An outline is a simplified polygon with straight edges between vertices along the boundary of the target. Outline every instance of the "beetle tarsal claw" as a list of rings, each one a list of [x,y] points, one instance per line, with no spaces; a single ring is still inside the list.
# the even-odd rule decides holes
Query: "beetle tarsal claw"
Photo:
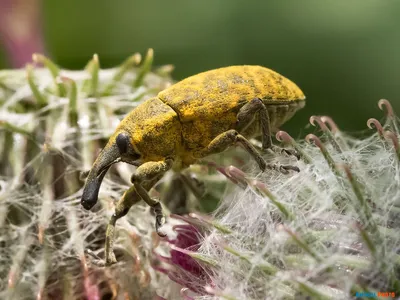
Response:
[[[300,172],[300,170],[297,166],[287,165],[273,164],[267,165],[267,168],[270,169],[280,172],[284,174],[289,174],[289,170],[290,171]]]
[[[117,263],[117,261],[115,255],[113,251],[109,252],[106,258],[105,266],[110,266]]]
[[[161,237],[165,237],[166,235],[166,233],[162,231],[162,228],[166,221],[165,216],[163,215],[161,203],[159,201],[153,208],[156,214],[156,221],[155,225],[157,234]]]
[[[161,237],[165,237],[167,235],[166,233],[162,231],[162,227],[164,223],[165,225],[165,217],[163,216],[156,216],[156,230],[157,234]]]
[[[273,153],[283,154],[284,153],[290,156],[293,156],[297,158],[297,160],[300,160],[300,155],[296,150],[292,149],[288,149],[273,145],[267,150],[268,150]]]
[[[292,156],[296,157],[297,160],[300,160],[301,156],[300,155],[296,150],[292,149],[288,149],[282,148],[282,154],[283,152],[290,156]]]
[[[94,265],[100,267],[104,267],[105,265],[105,263],[103,259],[102,259],[96,254],[91,250],[90,249],[86,249],[84,252],[90,257],[91,257],[90,262]]]
[[[300,172],[300,170],[297,166],[287,165],[282,165],[284,166],[280,166],[281,171],[282,170],[285,170],[288,174],[289,172],[289,170],[297,172]]]

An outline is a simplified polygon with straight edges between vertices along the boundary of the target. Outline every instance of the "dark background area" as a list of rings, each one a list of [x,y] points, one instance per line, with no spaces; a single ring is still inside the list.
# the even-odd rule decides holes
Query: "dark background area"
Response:
[[[98,53],[102,67],[113,67],[135,52],[145,53],[148,48],[154,48],[156,65],[175,64],[174,78],[178,80],[193,74],[218,67],[239,64],[258,64],[273,69],[297,83],[307,96],[307,106],[284,127],[295,137],[302,133],[311,115],[331,115],[342,129],[353,131],[365,129],[367,118],[374,117],[381,119],[383,115],[377,107],[377,101],[382,98],[389,99],[396,110],[400,113],[400,1],[391,0],[345,0],[326,1],[314,0],[292,1],[255,1],[223,0],[183,1],[169,0],[139,1],[71,0],[67,1],[43,0],[41,4],[41,19],[44,44],[48,55],[64,68],[81,69],[94,53]],[[7,67],[4,50],[0,50],[0,67]]]

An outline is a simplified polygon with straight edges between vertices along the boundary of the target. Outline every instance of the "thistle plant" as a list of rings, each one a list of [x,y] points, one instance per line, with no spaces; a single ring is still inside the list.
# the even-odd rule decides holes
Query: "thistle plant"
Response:
[[[104,268],[104,246],[106,225],[114,211],[114,204],[130,186],[130,176],[135,168],[125,164],[114,165],[103,182],[95,212],[83,210],[80,205],[84,175],[122,118],[137,105],[171,84],[171,66],[152,68],[153,53],[151,49],[143,59],[136,53],[114,69],[102,70],[96,54],[83,71],[70,71],[61,69],[45,56],[33,55],[33,65],[28,65],[25,70],[0,71],[0,137],[2,146],[0,155],[0,299],[277,299],[352,299],[359,293],[400,292],[400,240],[398,232],[400,226],[399,121],[388,101],[379,100],[379,107],[387,114],[382,122],[372,118],[366,122],[370,129],[356,136],[342,132],[330,117],[310,117],[311,124],[316,126],[316,132],[297,142],[285,132],[277,132],[277,139],[300,154],[300,161],[283,154],[266,154],[265,158],[269,163],[294,164],[300,168],[300,173],[282,174],[273,170],[260,173],[256,165],[238,148],[210,157],[180,174],[169,172],[151,192],[151,196],[161,198],[167,216],[166,239],[155,235],[154,218],[149,207],[139,202],[117,224],[114,248],[119,264]],[[219,206],[210,214],[206,214],[217,201]]]

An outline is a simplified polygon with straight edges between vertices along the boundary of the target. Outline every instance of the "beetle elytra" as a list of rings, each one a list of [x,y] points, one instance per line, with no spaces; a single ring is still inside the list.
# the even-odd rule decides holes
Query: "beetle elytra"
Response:
[[[169,169],[177,171],[182,170],[202,158],[212,154],[221,152],[233,145],[240,144],[256,161],[262,171],[268,168],[279,168],[274,165],[268,165],[248,139],[262,135],[262,149],[278,149],[272,143],[271,135],[281,125],[292,117],[305,103],[305,96],[296,84],[272,70],[259,66],[231,66],[201,73],[187,78],[161,92],[155,97],[147,100],[131,111],[120,123],[92,166],[84,187],[81,203],[85,209],[90,209],[96,204],[101,183],[109,167],[116,162],[125,162],[138,167],[131,178],[133,185],[116,204],[116,208],[108,226],[106,235],[106,265],[117,262],[112,250],[114,229],[116,221],[127,213],[132,205],[142,200],[155,209],[156,215],[156,230],[159,235],[163,235],[161,228],[165,221],[160,202],[150,197],[147,192]],[[280,171],[297,170],[291,166],[279,166]]]

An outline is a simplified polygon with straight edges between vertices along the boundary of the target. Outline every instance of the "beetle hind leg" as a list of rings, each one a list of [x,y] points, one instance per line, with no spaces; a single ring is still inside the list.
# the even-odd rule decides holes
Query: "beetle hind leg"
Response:
[[[276,146],[272,142],[272,134],[271,123],[268,111],[261,99],[255,98],[241,108],[237,116],[236,128],[238,132],[242,132],[246,130],[251,124],[254,120],[257,113],[261,129],[262,137],[262,150],[269,150],[278,153],[285,153],[289,155],[292,155],[299,159],[298,153],[294,150],[286,149]]]
[[[205,157],[212,154],[220,153],[227,149],[227,148],[236,144],[241,144],[244,148],[256,161],[262,171],[264,171],[267,169],[273,169],[281,172],[287,174],[289,170],[300,171],[297,167],[292,166],[288,166],[273,164],[267,164],[261,155],[251,143],[245,137],[240,134],[235,130],[229,130],[219,135],[211,141],[207,148],[195,154],[199,158]]]

